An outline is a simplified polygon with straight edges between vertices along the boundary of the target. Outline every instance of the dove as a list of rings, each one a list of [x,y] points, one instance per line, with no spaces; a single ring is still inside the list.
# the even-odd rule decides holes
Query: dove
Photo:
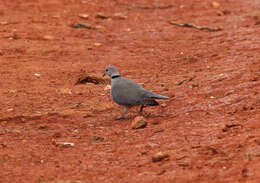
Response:
[[[124,107],[124,111],[121,115],[116,118],[117,120],[121,119],[125,119],[129,108],[133,106],[141,106],[140,109],[139,114],[142,114],[143,108],[146,106],[156,106],[160,104],[154,99],[170,99],[169,97],[157,94],[149,90],[144,89],[141,85],[126,78],[121,76],[119,72],[115,66],[108,66],[106,68],[103,76],[107,75],[110,77],[111,81],[111,87],[110,94],[113,100],[119,105]]]

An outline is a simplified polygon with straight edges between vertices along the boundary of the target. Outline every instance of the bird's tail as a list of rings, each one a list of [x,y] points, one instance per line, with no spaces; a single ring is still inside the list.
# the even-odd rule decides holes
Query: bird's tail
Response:
[[[147,94],[146,97],[146,98],[155,99],[171,99],[169,97],[157,94],[151,91],[149,91],[145,94]]]
[[[155,96],[151,98],[162,99],[171,99],[167,96],[159,95],[160,94],[155,94]]]

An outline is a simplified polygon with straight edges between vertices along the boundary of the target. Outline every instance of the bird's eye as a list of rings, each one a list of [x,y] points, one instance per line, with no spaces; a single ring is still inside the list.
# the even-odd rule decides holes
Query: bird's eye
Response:
[[[108,72],[108,69],[104,70],[107,72]]]

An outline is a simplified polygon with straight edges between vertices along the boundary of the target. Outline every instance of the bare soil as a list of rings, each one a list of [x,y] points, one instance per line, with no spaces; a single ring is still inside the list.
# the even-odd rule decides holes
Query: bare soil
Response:
[[[260,183],[260,178],[260,1],[230,0],[207,1],[201,0],[159,0],[153,1],[113,0],[1,0],[0,7],[0,163],[0,182],[78,183],[135,182],[218,183]],[[123,111],[120,107],[112,101],[105,84],[88,83],[75,85],[83,72],[102,76],[106,65],[116,65],[122,75],[142,84],[146,88],[171,97],[170,101],[159,101],[164,105],[145,108],[144,115],[149,125],[142,129],[131,129],[131,123],[137,115],[137,109],[132,109],[129,114],[129,119],[118,121],[114,119]],[[172,25],[169,21],[222,29],[218,31],[199,30],[195,28]],[[154,163],[153,156],[161,152],[168,157]]]

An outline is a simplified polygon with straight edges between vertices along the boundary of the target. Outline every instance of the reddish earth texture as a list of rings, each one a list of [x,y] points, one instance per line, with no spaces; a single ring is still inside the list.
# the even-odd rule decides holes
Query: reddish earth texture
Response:
[[[0,182],[79,183],[116,182],[139,182],[216,183],[260,183],[260,10],[260,0],[220,0],[216,1],[192,0],[145,1],[117,0],[112,1],[86,0],[1,0],[0,9]],[[145,108],[144,116],[148,124],[144,129],[132,129],[131,124],[137,113],[137,109],[132,109],[127,120],[116,121],[115,117],[123,110],[111,100],[106,85],[89,83],[75,85],[80,75],[84,72],[102,76],[105,67],[110,64],[117,66],[123,75],[158,93],[172,97],[170,101],[159,101],[164,105]],[[222,29],[218,31],[201,30],[196,28],[171,25],[169,21]],[[167,158],[155,160],[154,154],[159,154]]]

